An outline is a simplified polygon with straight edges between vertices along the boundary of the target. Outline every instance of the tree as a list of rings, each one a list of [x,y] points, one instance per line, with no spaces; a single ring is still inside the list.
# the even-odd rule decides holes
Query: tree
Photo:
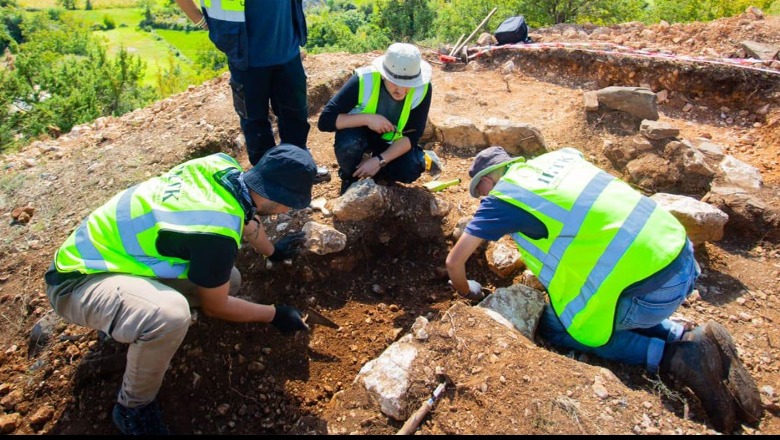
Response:
[[[432,35],[432,26],[434,18],[434,13],[430,5],[429,0],[385,0],[385,2],[379,4],[379,10],[375,17],[376,23],[390,38],[391,40],[398,41],[420,40]]]
[[[67,10],[73,10],[77,9],[77,1],[75,0],[57,0],[56,3],[62,7]]]

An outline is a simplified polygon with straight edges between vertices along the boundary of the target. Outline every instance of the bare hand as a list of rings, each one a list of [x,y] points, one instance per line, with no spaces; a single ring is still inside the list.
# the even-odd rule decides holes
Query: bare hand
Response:
[[[379,160],[377,157],[372,157],[368,158],[364,158],[358,166],[356,170],[353,174],[353,177],[359,178],[368,177],[373,177],[381,168]]]
[[[383,115],[374,114],[369,116],[369,120],[367,125],[369,129],[380,134],[395,131],[395,126],[387,119]]]

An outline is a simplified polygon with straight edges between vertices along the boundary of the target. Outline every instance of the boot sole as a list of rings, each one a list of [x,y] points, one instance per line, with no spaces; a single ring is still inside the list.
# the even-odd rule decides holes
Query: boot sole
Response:
[[[727,329],[719,323],[711,321],[705,326],[705,335],[715,342],[720,352],[724,371],[728,373],[727,386],[735,400],[738,413],[741,419],[749,424],[754,424],[760,420],[763,414],[763,406],[758,388],[747,370],[739,359],[735,343]]]

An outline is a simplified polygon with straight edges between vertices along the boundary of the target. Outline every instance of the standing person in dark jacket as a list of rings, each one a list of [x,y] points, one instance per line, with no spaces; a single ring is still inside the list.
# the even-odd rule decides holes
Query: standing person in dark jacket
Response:
[[[210,39],[218,49],[227,55],[231,77],[230,84],[233,94],[234,108],[240,119],[240,124],[245,137],[250,164],[255,165],[266,152],[276,145],[269,116],[269,103],[278,119],[278,129],[281,142],[306,148],[309,130],[306,76],[300,56],[300,47],[307,43],[307,27],[301,0],[201,0],[201,9],[195,5],[194,0],[176,0],[177,4],[196,25],[208,30]],[[327,179],[327,168],[319,168],[315,182]]]
[[[335,154],[340,168],[341,194],[345,193],[351,184],[363,177],[377,177],[391,181],[410,183],[418,179],[423,171],[439,165],[436,156],[422,150],[418,143],[425,129],[432,96],[431,75],[431,66],[423,60],[420,51],[412,44],[394,43],[388,49],[386,54],[375,59],[371,65],[360,68],[328,103],[321,113],[317,127],[322,131],[335,132]]]

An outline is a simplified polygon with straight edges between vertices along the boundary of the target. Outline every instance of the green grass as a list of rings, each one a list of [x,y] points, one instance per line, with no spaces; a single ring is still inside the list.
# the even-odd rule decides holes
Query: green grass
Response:
[[[212,47],[212,44],[208,37],[208,33],[204,31],[194,31],[190,32],[171,30],[157,29],[156,33],[164,39],[169,44],[174,47],[186,58],[194,62],[197,58],[198,53],[202,52],[206,48]]]
[[[210,43],[206,32],[191,32],[167,30],[156,30],[152,32],[147,32],[138,28],[138,24],[143,18],[143,10],[123,8],[121,9],[107,9],[86,11],[82,10],[69,11],[68,14],[81,18],[89,24],[102,26],[104,16],[109,15],[115,22],[116,28],[104,31],[95,31],[94,36],[102,40],[107,48],[108,56],[115,56],[121,48],[125,48],[130,54],[141,58],[146,64],[144,84],[149,85],[155,85],[157,74],[162,70],[169,68],[169,55],[174,54],[177,50],[188,59],[180,63],[180,67],[185,71],[192,71],[191,63],[202,44]]]
[[[92,5],[93,9],[104,9],[127,8],[134,8],[138,5],[138,0],[92,0]],[[59,7],[56,0],[18,0],[19,7],[30,9],[43,9]],[[85,0],[77,0],[77,8],[82,9],[85,7]]]

